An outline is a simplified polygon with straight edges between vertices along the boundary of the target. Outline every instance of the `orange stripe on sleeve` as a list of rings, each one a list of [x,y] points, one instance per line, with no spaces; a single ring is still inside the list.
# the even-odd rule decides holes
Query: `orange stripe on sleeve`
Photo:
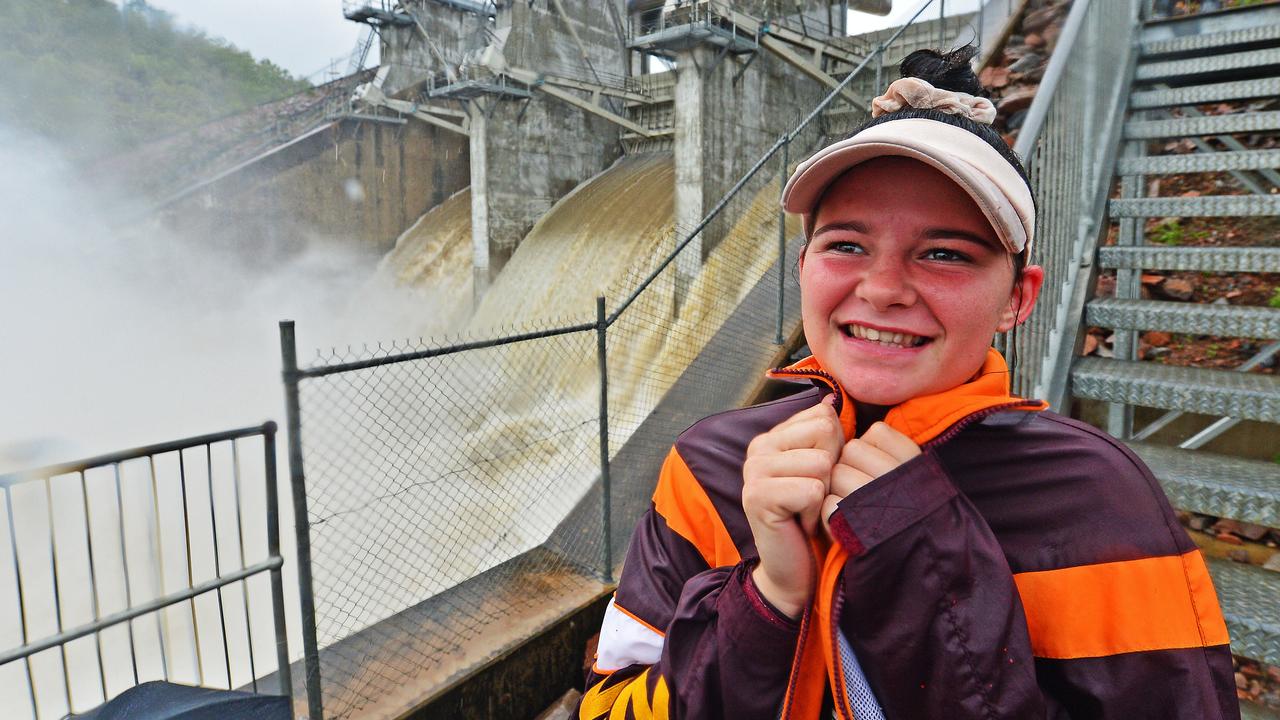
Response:
[[[1197,549],[1182,555],[1088,565],[1047,571],[1016,573],[1014,578],[1025,609],[1033,651],[1037,657],[1059,659],[1098,657],[1130,652],[1223,645],[1230,640],[1204,559]]]
[[[656,633],[661,636],[665,637],[665,632],[655,627],[619,604],[615,600],[614,607],[623,614],[642,625],[646,628]]]
[[[664,463],[653,498],[656,511],[663,517],[670,529],[694,545],[710,567],[734,566],[742,559],[725,526],[704,490],[676,450],[672,449]]]

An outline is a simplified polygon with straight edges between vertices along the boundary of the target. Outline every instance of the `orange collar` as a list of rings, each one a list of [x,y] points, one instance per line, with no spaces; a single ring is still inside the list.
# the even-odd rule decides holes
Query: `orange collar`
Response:
[[[1007,404],[1013,409],[1042,410],[1048,406],[1042,401],[1029,401],[1010,395],[1007,365],[999,352],[993,348],[988,350],[984,363],[971,380],[964,384],[938,393],[912,398],[892,408],[884,419],[886,423],[909,437],[920,446],[933,441],[958,422],[973,414]],[[810,356],[789,366],[769,371],[768,376],[782,380],[805,379],[821,382],[829,387],[836,396],[836,405],[847,438],[855,435],[855,409],[834,377],[824,369],[815,357]]]
[[[836,699],[837,718],[853,720],[852,713],[844,699],[844,677],[835,640],[839,620],[836,605],[840,577],[848,557],[844,547],[820,537],[813,540],[812,544],[819,571],[818,587],[802,621],[802,631],[792,669],[792,679],[781,716],[783,720],[817,720],[821,713],[825,677]],[[995,349],[989,349],[983,365],[969,382],[939,393],[912,398],[892,408],[884,421],[920,445],[943,442],[962,427],[967,419],[999,409],[1039,411],[1048,407],[1043,401],[1025,400],[1009,394],[1008,368],[1002,356]],[[811,356],[787,367],[770,371],[769,376],[778,379],[808,379],[826,384],[836,396],[835,406],[847,438],[855,436],[855,409],[836,380]]]

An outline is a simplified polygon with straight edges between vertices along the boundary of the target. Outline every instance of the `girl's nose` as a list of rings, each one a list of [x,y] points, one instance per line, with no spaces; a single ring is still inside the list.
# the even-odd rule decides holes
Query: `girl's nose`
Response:
[[[910,307],[915,301],[917,296],[910,282],[904,259],[881,255],[866,271],[855,289],[855,295],[869,304],[877,311],[886,311],[894,307]]]

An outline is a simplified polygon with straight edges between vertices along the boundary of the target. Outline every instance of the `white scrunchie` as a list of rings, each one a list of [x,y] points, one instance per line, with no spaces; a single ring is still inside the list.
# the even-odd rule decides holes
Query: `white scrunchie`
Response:
[[[945,113],[961,115],[977,122],[989,125],[996,119],[996,109],[990,100],[965,93],[936,88],[928,82],[918,78],[909,77],[899,79],[890,84],[884,94],[873,99],[871,113],[873,118],[882,114],[894,112],[908,106],[917,109],[935,109]]]

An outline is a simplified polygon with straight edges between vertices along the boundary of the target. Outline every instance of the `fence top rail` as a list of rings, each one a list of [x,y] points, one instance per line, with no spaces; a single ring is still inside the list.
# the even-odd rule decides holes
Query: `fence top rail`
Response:
[[[274,436],[278,425],[273,421],[267,421],[260,425],[245,427],[128,449],[88,458],[8,473],[0,475],[0,489],[30,481],[41,480],[56,476],[81,472],[94,468],[112,465],[128,461],[246,437],[261,435]]]
[[[468,342],[410,352],[401,353],[363,360],[297,369],[293,374],[294,378],[315,378],[403,362],[437,357],[472,350],[481,349],[562,335],[597,330],[597,323],[589,322],[543,330],[539,330],[482,340]]]

